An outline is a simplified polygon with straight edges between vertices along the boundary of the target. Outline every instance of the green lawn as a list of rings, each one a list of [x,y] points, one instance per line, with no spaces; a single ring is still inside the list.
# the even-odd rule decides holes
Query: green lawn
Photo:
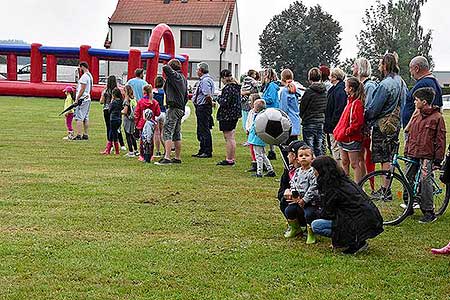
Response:
[[[306,246],[304,239],[286,240],[281,236],[286,226],[275,197],[279,182],[272,178],[254,179],[245,171],[249,166],[248,149],[238,145],[236,167],[218,167],[214,164],[224,157],[224,142],[218,130],[214,129],[214,159],[198,160],[189,156],[197,150],[194,116],[183,125],[183,164],[168,166],[147,165],[122,157],[104,157],[98,154],[104,147],[105,134],[100,104],[93,103],[91,114],[91,133],[89,142],[70,142],[61,140],[65,133],[64,119],[57,116],[63,105],[63,100],[30,98],[0,97],[0,299],[328,299],[450,299],[450,260],[445,257],[435,257],[430,254],[430,246],[442,246],[450,240],[450,212],[431,225],[418,225],[419,213],[397,227],[386,227],[384,233],[370,242],[370,250],[354,258],[331,252],[329,239],[319,238],[316,245]],[[281,173],[282,165],[280,160],[275,162],[277,173]],[[239,129],[238,144],[244,142],[244,134]]]

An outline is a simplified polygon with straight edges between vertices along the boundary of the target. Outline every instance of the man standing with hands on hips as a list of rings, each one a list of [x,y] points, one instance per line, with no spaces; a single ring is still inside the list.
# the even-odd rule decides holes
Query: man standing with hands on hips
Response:
[[[88,140],[88,136],[89,114],[91,102],[91,98],[90,94],[92,89],[93,82],[93,78],[89,71],[89,67],[88,63],[84,62],[80,62],[79,66],[79,70],[82,75],[79,80],[77,85],[75,101],[74,102],[78,104],[75,109],[74,118],[76,121],[76,127],[77,135],[70,139],[75,140]]]
[[[193,154],[192,157],[203,158],[208,158],[212,157],[212,141],[211,130],[213,126],[212,109],[212,101],[215,88],[213,79],[209,73],[209,68],[208,63],[202,62],[198,64],[197,70],[197,74],[199,78],[199,81],[193,97],[193,102],[195,106],[195,110],[197,122],[197,138],[200,143],[200,148],[197,154]]]

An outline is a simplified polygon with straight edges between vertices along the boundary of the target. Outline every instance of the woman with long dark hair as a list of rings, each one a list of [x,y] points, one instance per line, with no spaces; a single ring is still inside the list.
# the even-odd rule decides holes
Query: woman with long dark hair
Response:
[[[105,89],[103,90],[101,95],[100,102],[103,106],[103,112],[105,125],[106,129],[106,133],[107,141],[111,141],[109,140],[110,126],[110,105],[113,97],[112,92],[116,87],[117,89],[117,80],[115,76],[114,75],[110,75],[107,80],[107,84]],[[118,138],[121,147],[124,147],[124,143],[122,135],[119,127]],[[105,147],[105,150],[100,154],[107,154],[105,153],[107,149]]]
[[[322,207],[321,218],[313,221],[311,225],[313,233],[324,236],[331,237],[333,246],[346,248],[344,254],[354,254],[360,251],[367,249],[368,245],[366,240],[378,236],[383,230],[383,222],[382,217],[375,205],[370,200],[360,187],[347,177],[342,169],[333,158],[326,156],[320,156],[313,161],[312,166],[317,177],[317,184],[321,199]]]

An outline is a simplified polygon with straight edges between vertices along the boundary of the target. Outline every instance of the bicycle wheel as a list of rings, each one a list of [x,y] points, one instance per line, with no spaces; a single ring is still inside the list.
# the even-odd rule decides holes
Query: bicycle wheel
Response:
[[[399,175],[399,174],[384,170],[379,170],[367,174],[359,183],[360,186],[378,208],[383,218],[383,225],[396,225],[401,223],[409,214],[412,209],[412,191],[405,179]]]
[[[450,192],[446,184],[441,182],[439,179],[441,174],[440,175],[441,170],[435,170],[433,176],[433,200],[435,211],[436,216],[441,216],[445,211],[448,205],[449,201]]]

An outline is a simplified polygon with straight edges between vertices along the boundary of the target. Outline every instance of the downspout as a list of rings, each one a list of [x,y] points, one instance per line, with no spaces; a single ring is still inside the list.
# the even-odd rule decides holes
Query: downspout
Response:
[[[110,41],[112,45],[113,37],[113,30],[110,24],[110,19],[109,17],[108,26],[110,30]],[[110,76],[110,62],[108,59],[107,68],[107,74],[106,78]]]
[[[219,42],[220,50],[219,65],[219,75],[222,69],[222,65],[223,55],[227,48],[223,47],[223,44],[221,40],[222,37],[223,25],[220,30],[220,37]],[[222,83],[219,77],[219,90],[221,87]]]

